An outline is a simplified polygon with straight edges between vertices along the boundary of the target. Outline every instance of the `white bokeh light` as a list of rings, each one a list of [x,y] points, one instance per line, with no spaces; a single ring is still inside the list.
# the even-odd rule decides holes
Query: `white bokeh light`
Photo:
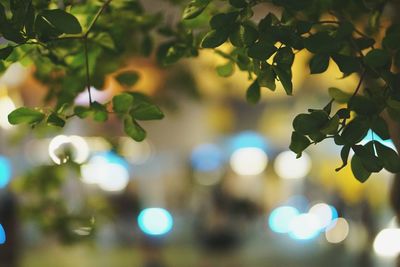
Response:
[[[8,114],[10,114],[16,107],[14,103],[10,97],[6,96],[0,98],[0,127],[6,130],[10,129],[13,127],[8,121]]]
[[[48,152],[50,157],[54,163],[58,164],[66,163],[69,159],[66,157],[65,152],[66,149],[71,148],[72,156],[73,161],[80,164],[84,162],[88,159],[90,153],[88,145],[84,138],[75,135],[69,136],[62,135],[58,135],[51,140],[48,147]]]
[[[400,229],[396,228],[388,228],[379,232],[374,241],[373,246],[375,253],[380,256],[383,257],[393,258],[397,256],[400,252]]]
[[[299,215],[292,220],[290,224],[290,230],[289,234],[293,239],[302,240],[307,240],[315,238],[320,233],[321,225],[319,220],[318,217],[313,214],[305,213]]]
[[[232,155],[230,159],[230,165],[234,172],[240,175],[244,175],[248,176],[253,175],[258,175],[262,173],[265,169],[268,163],[268,158],[266,154],[262,149],[254,147],[248,147],[246,148],[241,148],[236,150]]]
[[[126,166],[120,162],[114,162],[109,160],[107,153],[98,155],[92,157],[88,163],[81,166],[81,173],[83,182],[89,184],[97,184],[102,190],[110,192],[119,192],[125,189],[129,182],[129,174],[128,170]]]
[[[285,151],[280,153],[275,160],[274,167],[275,171],[281,178],[286,179],[299,179],[303,178],[310,172],[311,168],[311,160],[307,153],[303,152],[302,157],[297,159],[296,154],[291,151]]]
[[[332,226],[327,229],[325,233],[326,240],[330,243],[335,244],[343,242],[347,237],[349,233],[349,225],[347,221],[343,218],[337,218],[332,222]]]
[[[320,222],[321,229],[323,229],[331,225],[332,221],[334,218],[333,211],[331,207],[327,204],[323,203],[318,203],[311,207],[309,211],[310,214],[314,214],[318,219]]]

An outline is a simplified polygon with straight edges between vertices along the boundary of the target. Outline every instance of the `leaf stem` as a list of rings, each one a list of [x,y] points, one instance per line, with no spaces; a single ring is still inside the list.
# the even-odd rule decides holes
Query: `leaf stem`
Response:
[[[98,11],[95,16],[94,18],[88,27],[84,35],[82,35],[86,38],[99,18],[100,16],[106,8],[112,1],[113,0],[107,0]]]

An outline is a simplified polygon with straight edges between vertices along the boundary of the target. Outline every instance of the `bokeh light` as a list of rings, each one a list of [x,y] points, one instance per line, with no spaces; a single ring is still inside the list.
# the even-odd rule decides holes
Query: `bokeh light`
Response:
[[[290,230],[289,234],[293,239],[300,240],[309,240],[314,238],[318,236],[320,232],[321,226],[320,222],[318,218],[318,217],[313,214],[305,213],[303,213],[294,218],[291,222],[289,226]]]
[[[12,170],[10,161],[4,156],[1,156],[0,154],[0,188],[3,188],[7,186],[10,181],[12,173]]]
[[[328,227],[332,224],[333,220],[337,218],[337,213],[335,208],[325,203],[318,203],[311,207],[308,213],[313,214],[317,217],[320,222],[320,226],[322,230]]]
[[[347,237],[349,233],[349,225],[347,221],[343,218],[337,218],[332,221],[331,225],[332,226],[327,228],[325,234],[326,240],[330,243],[335,244],[343,242]]]
[[[223,152],[217,145],[211,144],[201,144],[195,148],[192,152],[191,157],[191,163],[194,170],[200,172],[211,172],[216,171],[222,167],[224,163],[224,156]]]
[[[121,191],[125,189],[129,182],[129,166],[125,160],[113,152],[107,152],[103,153],[100,153],[93,156],[88,163],[81,166],[81,173],[83,182],[90,184],[97,184],[102,190],[110,192],[117,192]]]
[[[138,223],[139,227],[145,234],[158,236],[159,235],[163,235],[171,231],[173,227],[173,219],[170,213],[166,210],[162,208],[146,208],[139,213],[138,219]]]
[[[285,201],[285,205],[294,207],[301,213],[305,213],[308,211],[309,205],[309,201],[306,196],[300,195],[294,195]]]
[[[269,225],[272,231],[278,233],[288,233],[290,230],[290,225],[294,218],[295,218],[299,215],[299,211],[295,208],[290,206],[282,206],[277,208],[272,211],[269,217]]]
[[[400,252],[400,229],[396,228],[387,228],[379,232],[374,241],[373,246],[374,250],[376,254],[382,257],[396,257]]]
[[[6,234],[4,229],[1,223],[0,226],[0,245],[3,244],[5,244],[6,240]]]
[[[240,175],[244,175],[248,176],[253,175],[258,175],[262,173],[265,169],[268,163],[268,158],[266,154],[262,149],[254,147],[249,147],[247,148],[241,148],[235,151],[232,155],[230,161],[230,165],[234,172]]]
[[[244,131],[232,137],[229,143],[231,153],[239,149],[252,147],[253,148],[258,148],[262,150],[267,151],[268,147],[265,138],[261,135],[255,132],[251,131]]]
[[[307,153],[303,152],[301,158],[296,159],[296,154],[291,151],[285,151],[280,153],[275,160],[274,167],[275,171],[281,178],[286,179],[299,179],[304,178],[308,174],[311,169],[311,160]]]
[[[49,155],[53,162],[59,165],[65,163],[69,160],[69,156],[72,156],[73,161],[80,164],[84,162],[88,159],[90,152],[89,147],[85,139],[79,136],[73,135],[72,136],[58,135],[51,140],[49,144],[48,151]],[[71,153],[71,155],[68,154]]]
[[[8,114],[10,114],[16,107],[14,103],[10,97],[6,96],[2,97],[0,97],[0,127],[6,130],[10,129],[13,127],[8,121]]]

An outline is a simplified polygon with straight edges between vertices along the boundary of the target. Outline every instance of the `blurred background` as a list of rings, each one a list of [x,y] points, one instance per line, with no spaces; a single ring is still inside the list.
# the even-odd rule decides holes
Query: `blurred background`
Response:
[[[101,266],[185,267],[189,266],[210,267],[228,267],[377,266],[395,266],[395,259],[400,250],[400,231],[388,203],[392,174],[383,171],[362,185],[353,177],[349,168],[334,172],[341,164],[339,148],[331,141],[312,147],[299,160],[288,149],[294,116],[310,107],[321,108],[329,101],[325,88],[334,86],[351,91],[358,82],[356,74],[343,79],[333,63],[325,74],[309,76],[307,52],[298,53],[293,69],[295,97],[287,97],[279,85],[275,93],[264,89],[261,103],[253,106],[245,102],[245,90],[249,85],[247,74],[237,70],[230,78],[218,77],[215,69],[227,63],[226,59],[209,51],[202,51],[198,58],[184,60],[170,69],[159,68],[152,58],[132,57],[127,62],[127,67],[138,72],[141,80],[129,90],[145,93],[160,103],[166,114],[165,120],[143,124],[150,135],[144,142],[138,143],[124,136],[116,119],[112,117],[106,124],[73,118],[62,131],[41,126],[34,130],[8,125],[7,114],[21,105],[39,106],[47,88],[32,77],[33,69],[14,63],[0,79],[0,266],[43,267]],[[105,103],[122,90],[110,81],[104,90],[93,88],[95,101]],[[87,94],[83,93],[74,100],[80,106],[88,103]],[[231,48],[223,46],[222,51]]]

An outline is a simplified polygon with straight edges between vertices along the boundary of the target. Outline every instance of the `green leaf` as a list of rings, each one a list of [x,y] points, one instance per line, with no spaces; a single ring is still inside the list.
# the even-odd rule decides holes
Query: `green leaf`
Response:
[[[371,47],[375,44],[375,40],[371,38],[362,37],[354,40],[356,45],[358,49],[363,50]]]
[[[371,174],[372,173],[365,169],[362,163],[360,158],[356,155],[355,154],[352,158],[351,163],[351,167],[353,174],[357,180],[363,183],[366,181],[367,181]]]
[[[108,114],[107,110],[105,106],[95,101],[91,105],[91,110],[94,112],[93,117],[94,120],[99,122],[103,122],[107,120],[108,118]]]
[[[295,131],[293,133],[292,131],[291,142],[291,143],[289,147],[293,152],[297,154],[297,157],[300,157],[302,153],[311,143],[311,141],[305,136]]]
[[[312,35],[305,39],[304,40],[304,45],[306,49],[313,53],[330,53],[335,52],[339,50],[341,45],[340,42],[338,42],[331,36],[326,32],[316,32],[318,33]]]
[[[34,109],[29,108],[25,107],[21,107],[11,112],[8,116],[8,120],[10,124],[14,125],[23,123],[34,124],[41,122],[45,117],[45,114]]]
[[[213,16],[210,21],[210,25],[212,29],[220,30],[224,30],[228,32],[232,31],[233,26],[235,23],[239,14],[239,12],[233,11],[235,12],[223,13],[219,13]]]
[[[333,54],[332,57],[335,62],[338,66],[341,72],[342,72],[347,75],[348,74],[359,71],[360,69],[360,61],[358,58],[350,56],[338,54]]]
[[[223,44],[227,39],[229,35],[228,32],[221,30],[212,30],[206,34],[201,42],[201,47],[204,48],[214,48],[219,46]]]
[[[334,87],[330,87],[328,90],[328,92],[331,98],[332,98],[338,103],[346,103],[350,100],[351,96],[350,94],[346,93],[339,89]]]
[[[280,67],[285,68],[289,68],[292,66],[294,59],[294,54],[291,48],[287,47],[284,47],[279,49],[274,57],[274,62],[278,64]]]
[[[230,40],[233,45],[237,47],[241,47],[245,45],[248,46],[252,44],[257,40],[258,36],[258,32],[255,26],[254,27],[251,23],[247,23],[245,24],[240,25],[231,33],[230,38]]]
[[[335,134],[337,132],[339,124],[339,121],[340,119],[338,115],[336,115],[332,117],[325,126],[321,129],[321,133],[326,134]]]
[[[374,49],[370,51],[369,51],[365,57],[364,58],[364,62],[369,66],[373,68],[379,68],[387,66],[389,63],[390,65],[390,57],[388,53],[384,50],[380,49]]]
[[[113,110],[118,113],[127,113],[131,107],[133,103],[134,99],[133,96],[127,93],[122,93],[122,94],[114,96],[112,100],[113,106]]]
[[[315,111],[311,112],[313,113],[307,114],[305,113],[297,115],[293,121],[293,127],[295,131],[301,134],[306,135],[315,133],[320,131],[320,129],[326,125],[329,119],[328,115],[325,111],[319,110]]]
[[[356,145],[352,147],[355,153],[360,159],[365,169],[370,172],[379,172],[383,167],[383,165],[375,154],[374,146],[372,141],[363,146],[361,145]]]
[[[51,125],[58,127],[64,127],[65,125],[65,120],[61,118],[58,114],[53,112],[53,113],[50,114],[47,120],[47,122],[50,126]]]
[[[272,66],[268,64],[269,65],[262,66],[262,68],[257,78],[258,82],[261,87],[266,87],[272,91],[275,91],[276,87],[275,78],[276,80],[276,75],[274,71],[273,70]]]
[[[339,171],[345,167],[346,166],[347,166],[349,154],[351,147],[346,145],[342,147],[341,153],[342,165],[339,167],[335,169],[335,171]]]
[[[369,127],[367,121],[357,118],[353,119],[348,125],[347,124],[343,131],[342,136],[343,139],[346,144],[351,146],[361,141],[366,135],[369,129]]]
[[[400,172],[400,158],[398,154],[392,149],[384,145],[379,142],[374,142],[377,154],[385,169],[393,173],[397,173]]]
[[[292,95],[293,88],[292,81],[292,76],[291,69],[289,68],[282,68],[279,66],[273,66],[274,71],[279,79],[287,95]]]
[[[204,10],[210,2],[210,0],[192,0],[184,10],[183,13],[183,19],[192,19],[200,15]]]
[[[230,61],[223,65],[221,65],[216,67],[217,74],[222,77],[228,77],[232,75],[234,71],[234,66],[233,62]]]
[[[139,79],[139,74],[135,71],[124,71],[118,74],[117,73],[116,79],[118,82],[124,86],[130,87],[134,85]]]
[[[82,32],[82,30],[81,26],[75,16],[60,9],[54,9],[50,10],[45,10],[41,12],[38,16],[43,18],[49,23],[56,29],[60,31],[61,33],[70,34],[78,34]]]
[[[321,54],[316,54],[310,61],[309,63],[310,71],[311,74],[315,74],[322,73],[326,71],[329,65],[329,60],[330,58],[328,54],[327,54],[319,53]]]
[[[116,50],[115,44],[113,39],[109,33],[105,32],[101,32],[94,37],[93,38],[94,41],[103,47],[114,51]]]
[[[255,104],[259,102],[261,95],[260,88],[257,78],[249,87],[246,92],[246,98],[249,103]]]
[[[246,1],[244,0],[229,0],[230,5],[237,8],[244,8],[248,5]]]
[[[91,109],[88,107],[80,106],[76,106],[74,109],[74,114],[77,114],[75,115],[82,119],[88,117],[90,114],[91,113]]]
[[[133,120],[131,116],[125,116],[124,121],[124,132],[134,140],[139,142],[144,140],[146,136],[146,131],[134,120]]]
[[[390,136],[388,127],[384,119],[379,116],[372,120],[371,128],[375,134],[376,133],[382,140],[386,140],[390,139]]]
[[[134,119],[139,120],[159,120],[165,117],[164,116],[164,115],[162,111],[161,111],[159,107],[151,103],[144,101],[140,101],[139,103],[135,103],[134,107],[130,112],[131,115]]]
[[[0,60],[6,60],[9,55],[13,52],[14,48],[13,46],[7,46],[5,47],[0,49]]]
[[[374,100],[370,98],[363,96],[359,95],[355,96],[350,100],[348,105],[349,109],[354,110],[358,115],[371,116],[372,116],[379,113],[379,108]]]
[[[265,41],[258,41],[249,47],[248,52],[248,56],[255,59],[262,60],[266,60],[269,58],[276,52],[277,48],[272,43]]]

